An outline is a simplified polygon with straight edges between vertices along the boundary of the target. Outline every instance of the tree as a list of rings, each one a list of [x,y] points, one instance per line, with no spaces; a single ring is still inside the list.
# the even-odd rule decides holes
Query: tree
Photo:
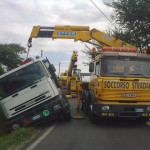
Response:
[[[25,53],[25,48],[21,46],[18,44],[0,44],[0,75],[4,73],[4,69],[5,67],[8,71],[17,67],[18,67],[23,59],[23,58],[20,57],[20,54]]]
[[[139,49],[140,53],[142,49],[146,49],[148,54],[150,54],[150,16],[149,18],[150,12],[150,1],[148,0],[103,0],[105,5],[106,5],[113,8],[114,9],[114,13],[112,15],[112,21],[115,27],[115,29],[108,30],[107,34],[108,34],[112,35],[118,39],[120,39],[137,47]],[[91,58],[91,54],[88,48],[87,47],[84,51],[88,56],[88,58]]]
[[[83,64],[88,65],[90,64],[88,63],[95,60],[95,56],[99,54],[100,54],[101,49],[102,45],[96,41],[92,42],[96,44],[87,45],[86,43],[84,46],[84,50],[80,50],[87,56],[88,59],[86,60],[89,62],[83,62]],[[96,51],[94,54],[92,51],[92,50],[94,47]]]
[[[0,75],[4,74],[4,70],[0,64]]]
[[[93,56],[92,52],[91,47],[86,44],[83,46],[85,47],[84,50],[80,50],[85,54],[86,54],[88,58],[88,62],[91,62],[89,61],[94,60],[93,57]]]
[[[150,12],[150,4],[149,0],[117,0],[112,3],[112,7],[114,8],[114,13],[112,17],[112,18],[115,22],[117,27],[115,28],[117,29],[113,30],[113,35],[118,38],[123,40],[134,45],[140,49],[140,50],[144,49],[148,49],[150,42],[150,16],[149,18]]]

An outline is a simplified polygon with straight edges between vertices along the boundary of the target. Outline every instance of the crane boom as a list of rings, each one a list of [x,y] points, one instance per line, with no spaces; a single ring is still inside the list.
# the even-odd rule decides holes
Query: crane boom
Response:
[[[76,97],[77,95],[77,83],[79,82],[80,78],[80,71],[81,70],[77,69],[76,61],[77,63],[77,58],[78,56],[77,51],[74,50],[70,60],[70,63],[68,67],[68,70],[65,71],[65,73],[61,73],[60,78],[60,84],[63,91],[66,95],[69,98]]]
[[[28,47],[31,47],[32,45],[32,38],[44,38],[61,39],[72,39],[76,42],[77,41],[88,42],[91,40],[95,40],[101,44],[108,46],[115,47],[123,47],[132,48],[136,48],[136,47],[119,39],[116,39],[116,38],[94,28],[90,30],[89,26],[68,26],[70,25],[60,26],[56,25],[55,27],[37,26],[34,26],[32,30],[31,34],[28,41]]]
[[[77,62],[77,58],[78,54],[77,56],[77,51],[73,51],[73,52],[70,62],[67,72],[68,72],[68,76],[71,76],[73,68],[74,69],[75,68],[76,70],[76,66],[77,67],[75,63]]]

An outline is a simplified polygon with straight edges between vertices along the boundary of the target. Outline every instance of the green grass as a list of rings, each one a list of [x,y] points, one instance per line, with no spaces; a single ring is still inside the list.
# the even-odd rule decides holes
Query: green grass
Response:
[[[4,122],[5,120],[6,122],[6,118],[2,109],[0,105],[0,123]]]
[[[7,150],[11,148],[9,147],[16,146],[31,138],[34,134],[38,132],[38,129],[36,129],[32,127],[27,127],[29,128],[21,128],[17,129],[10,134],[0,135],[0,150]]]

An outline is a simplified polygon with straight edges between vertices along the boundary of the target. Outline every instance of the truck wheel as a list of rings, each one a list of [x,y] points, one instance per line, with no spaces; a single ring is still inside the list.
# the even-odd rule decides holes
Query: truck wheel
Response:
[[[85,112],[85,93],[82,94],[81,105],[81,111]]]
[[[96,115],[94,113],[92,107],[92,105],[90,105],[88,111],[89,120],[93,123],[96,123],[98,119]]]
[[[85,109],[84,111],[87,116],[89,113],[89,106],[90,104],[89,99],[91,98],[87,97],[90,95],[86,95],[85,97],[85,101],[84,105]]]
[[[81,111],[83,111],[87,116],[88,112],[88,109],[86,107],[86,100],[84,100],[86,99],[82,100]]]
[[[13,130],[12,126],[6,126],[6,128],[4,130],[5,133],[10,134]]]
[[[149,121],[149,118],[138,118],[138,122],[143,123],[145,123]]]
[[[62,114],[59,119],[62,121],[70,121],[71,119],[71,114],[69,109],[68,111],[67,111],[63,113]]]
[[[71,114],[70,113],[66,113],[65,115],[64,113],[64,120],[66,121],[70,121],[71,119]]]
[[[81,111],[84,112],[84,103],[82,98],[81,103]]]

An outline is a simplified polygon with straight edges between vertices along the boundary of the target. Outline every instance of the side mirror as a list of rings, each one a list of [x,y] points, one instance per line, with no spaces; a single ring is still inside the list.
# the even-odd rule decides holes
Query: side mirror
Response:
[[[90,63],[89,66],[89,72],[94,72],[94,63]]]
[[[46,57],[45,61],[44,59],[43,62],[45,66],[49,71],[50,73],[54,73],[56,70],[53,64],[52,65]]]
[[[50,64],[49,69],[52,70],[50,71],[54,73],[56,70],[53,64]]]

